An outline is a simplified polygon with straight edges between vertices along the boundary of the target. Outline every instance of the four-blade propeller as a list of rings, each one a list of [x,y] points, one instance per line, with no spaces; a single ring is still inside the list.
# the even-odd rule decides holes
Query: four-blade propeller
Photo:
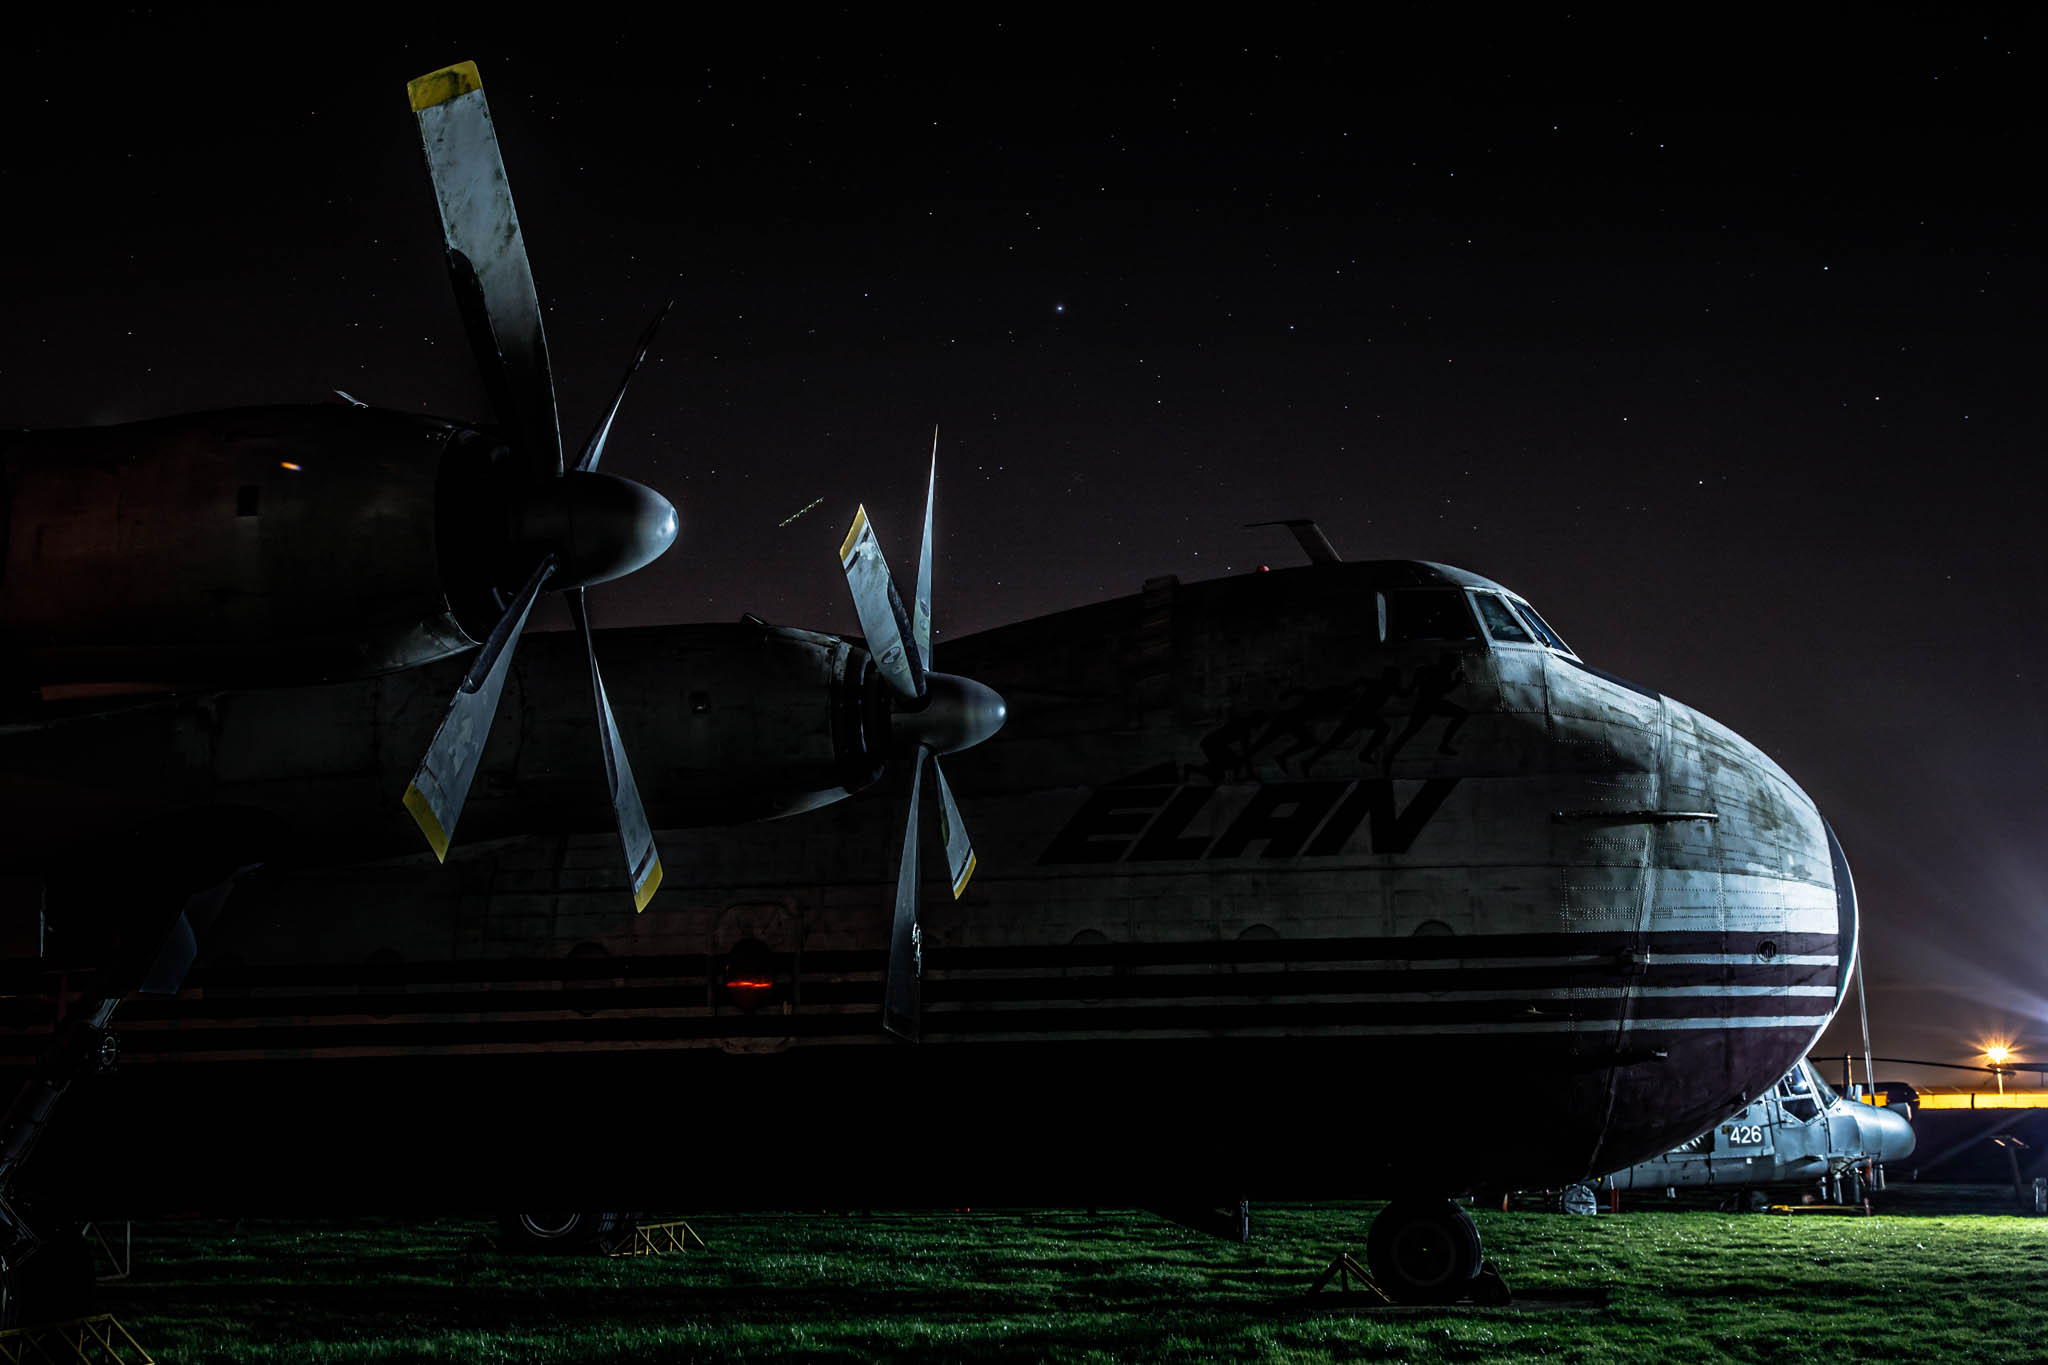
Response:
[[[538,299],[481,83],[474,63],[462,63],[414,80],[408,86],[442,221],[449,273],[472,348],[509,450],[492,452],[474,479],[447,489],[455,516],[491,529],[455,537],[478,562],[458,566],[487,586],[498,615],[403,798],[439,858],[444,858],[478,766],[520,633],[542,589],[564,591],[588,654],[605,768],[636,910],[644,908],[661,881],[661,864],[609,703],[593,646],[583,588],[631,573],[665,552],[678,533],[675,507],[652,489],[596,469],[627,386],[640,368],[667,306],[642,335],[636,356],[574,467],[565,469],[556,403]]]
[[[1005,721],[1005,703],[994,691],[969,679],[931,671],[932,520],[937,436],[935,432],[916,596],[907,613],[882,556],[879,542],[862,505],[839,552],[870,653],[890,694],[890,730],[894,744],[911,752],[913,767],[910,805],[899,863],[884,1003],[884,1028],[914,1041],[920,1032],[922,935],[918,919],[920,871],[919,811],[925,768],[930,766],[940,797],[940,832],[955,899],[963,893],[976,867],[975,855],[938,756],[968,748],[992,736]]]

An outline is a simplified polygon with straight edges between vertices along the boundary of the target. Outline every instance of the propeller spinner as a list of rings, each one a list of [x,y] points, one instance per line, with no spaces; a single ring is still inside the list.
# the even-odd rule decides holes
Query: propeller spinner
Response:
[[[664,307],[642,336],[634,359],[573,468],[565,469],[558,414],[537,295],[477,68],[467,61],[413,80],[408,86],[443,225],[449,272],[471,347],[510,447],[508,458],[486,462],[443,494],[458,501],[453,513],[475,524],[459,540],[479,562],[462,568],[485,578],[500,614],[462,682],[403,799],[439,858],[444,858],[478,766],[519,636],[542,589],[565,591],[589,659],[603,758],[636,910],[643,909],[661,882],[662,868],[606,693],[592,640],[583,588],[631,573],[662,554],[676,538],[677,518],[673,504],[646,486],[597,470],[625,391],[671,306]]]
[[[919,813],[925,768],[932,771],[940,798],[940,830],[955,899],[963,894],[976,868],[976,856],[939,761],[940,755],[964,750],[992,736],[1005,723],[1005,702],[996,692],[972,680],[931,671],[932,524],[937,434],[935,429],[917,588],[911,611],[905,612],[863,504],[841,546],[840,557],[870,652],[891,695],[890,732],[895,743],[912,753],[912,790],[898,872],[884,1003],[884,1028],[912,1041],[920,1032],[922,937],[919,921]]]

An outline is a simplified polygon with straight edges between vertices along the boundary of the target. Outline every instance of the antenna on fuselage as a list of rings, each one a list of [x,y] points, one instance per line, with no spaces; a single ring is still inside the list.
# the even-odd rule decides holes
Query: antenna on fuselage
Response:
[[[1313,519],[1285,519],[1244,524],[1249,528],[1279,525],[1289,529],[1313,564],[1341,563],[1341,557]]]

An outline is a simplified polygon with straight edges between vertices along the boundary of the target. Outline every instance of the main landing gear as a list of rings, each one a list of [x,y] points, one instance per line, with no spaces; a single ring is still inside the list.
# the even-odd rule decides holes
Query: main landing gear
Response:
[[[1510,1298],[1509,1290],[1491,1263],[1482,1259],[1479,1232],[1468,1212],[1450,1199],[1410,1197],[1391,1201],[1375,1219],[1368,1233],[1367,1260],[1374,1282],[1394,1302],[1410,1304],[1439,1304],[1466,1301],[1481,1304],[1506,1304]]]
[[[553,1213],[507,1213],[500,1216],[500,1249],[511,1253],[532,1254],[595,1250],[609,1252],[615,1244],[628,1238],[640,1215],[636,1213],[603,1213],[557,1212]]]

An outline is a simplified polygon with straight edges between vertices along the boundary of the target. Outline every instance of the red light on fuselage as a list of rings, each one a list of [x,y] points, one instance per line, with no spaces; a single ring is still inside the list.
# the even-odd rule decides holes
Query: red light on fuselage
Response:
[[[728,980],[725,984],[728,990],[765,990],[773,988],[774,983],[769,980],[739,979],[741,980]]]

